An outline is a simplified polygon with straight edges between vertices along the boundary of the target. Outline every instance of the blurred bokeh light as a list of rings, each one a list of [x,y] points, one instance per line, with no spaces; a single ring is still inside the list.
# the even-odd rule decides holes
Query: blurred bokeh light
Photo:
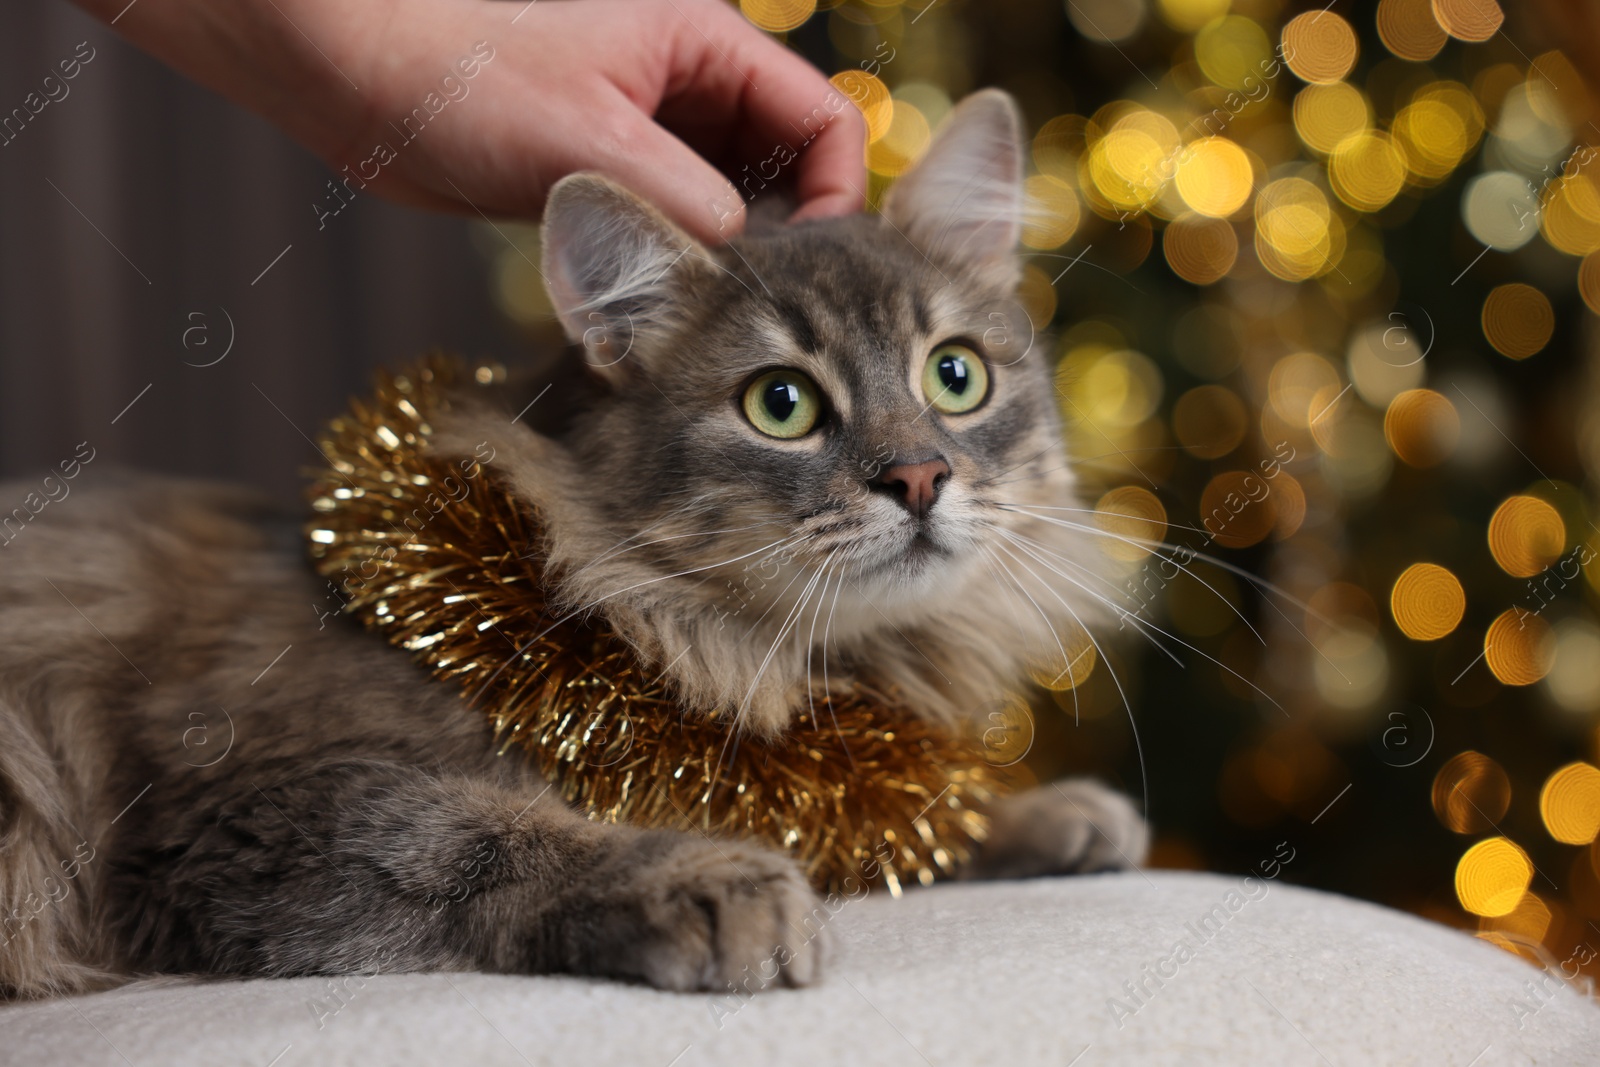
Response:
[[[1073,517],[1111,556],[1099,586],[1114,624],[1066,633],[1033,672],[1045,692],[1006,711],[1029,721],[1027,760],[1039,774],[1094,773],[1150,800],[1155,863],[1246,870],[1286,839],[1301,852],[1289,876],[1466,927],[1507,950],[1568,960],[1600,914],[1600,539],[1592,471],[1600,459],[1600,400],[1588,363],[1600,298],[1600,115],[1579,70],[1595,50],[1493,0],[1396,0],[1328,6],[1279,0],[912,0],[741,0],[744,14],[826,67],[868,120],[868,199],[874,202],[918,159],[953,100],[996,83],[1020,101],[1029,140],[1021,300],[1055,366],[1056,398],[1088,513]],[[536,231],[520,227],[516,255],[495,253],[502,307],[532,332],[551,321],[538,287]]]

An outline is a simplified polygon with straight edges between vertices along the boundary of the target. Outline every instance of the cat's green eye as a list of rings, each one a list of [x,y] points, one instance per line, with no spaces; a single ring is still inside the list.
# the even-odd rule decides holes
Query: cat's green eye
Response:
[[[922,388],[930,405],[944,414],[959,414],[971,411],[980,405],[988,394],[990,385],[987,367],[971,348],[957,344],[944,344],[935,349],[925,363],[922,378]]]
[[[762,375],[750,384],[743,397],[743,410],[750,423],[764,435],[781,439],[794,439],[804,436],[816,426],[821,414],[821,402],[816,386],[804,375],[794,370],[775,370]]]

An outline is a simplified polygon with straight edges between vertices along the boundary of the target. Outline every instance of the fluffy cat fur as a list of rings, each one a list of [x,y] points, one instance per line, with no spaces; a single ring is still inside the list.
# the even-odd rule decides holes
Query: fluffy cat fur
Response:
[[[0,549],[0,990],[13,997],[85,991],[146,972],[273,976],[437,969],[580,973],[637,979],[670,989],[718,988],[776,959],[783,984],[804,985],[822,973],[826,913],[787,857],[751,843],[593,823],[561,804],[519,760],[494,756],[486,721],[397,650],[345,619],[320,617],[328,591],[252,497],[214,486],[96,471],[73,494],[32,519]],[[699,246],[637,198],[597,177],[573,176],[554,189],[546,214],[544,275],[574,347],[550,394],[513,422],[537,381],[507,387],[502,408],[464,397],[438,435],[443,450],[482,457],[543,519],[557,596],[572,610],[601,613],[673,682],[686,709],[767,736],[862,671],[893,686],[925,715],[959,726],[1063,652],[1059,635],[1086,623],[1099,575],[1095,544],[1013,508],[1075,506],[1044,357],[1014,299],[1021,168],[1016,111],[1003,94],[983,92],[958,107],[923,161],[895,187],[882,213],[752,233],[714,251]],[[1143,858],[1147,830],[1127,800],[1091,782],[1071,780],[1001,803],[971,877],[1020,877],[1127,866]],[[798,368],[817,384],[825,410],[816,430],[792,441],[763,436],[740,411],[751,376],[771,367]],[[966,415],[934,411],[919,382],[928,352],[951,339],[970,346],[988,362],[993,394]],[[895,469],[944,462],[936,501],[921,514],[901,504]],[[0,500],[23,499],[28,486],[9,485]]]

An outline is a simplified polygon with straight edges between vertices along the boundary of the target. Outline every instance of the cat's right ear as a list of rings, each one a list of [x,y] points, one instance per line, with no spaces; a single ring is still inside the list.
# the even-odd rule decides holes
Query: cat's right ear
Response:
[[[883,202],[882,215],[917,248],[935,261],[968,269],[1004,288],[1014,289],[1021,277],[1021,262],[1016,253],[1021,230],[1023,177],[1020,112],[1011,97],[999,89],[986,89],[969,95],[954,108],[934,136],[926,155],[892,186]]]
[[[552,303],[570,341],[583,347],[586,364],[613,385],[629,375],[631,353],[653,333],[669,328],[680,303],[680,284],[709,258],[703,247],[645,202],[622,187],[595,174],[575,174],[562,179],[552,189],[547,200],[543,229],[542,270]]]

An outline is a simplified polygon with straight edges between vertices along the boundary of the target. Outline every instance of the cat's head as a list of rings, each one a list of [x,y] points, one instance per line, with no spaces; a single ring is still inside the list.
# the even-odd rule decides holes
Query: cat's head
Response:
[[[685,704],[766,732],[777,729],[829,687],[868,674],[929,715],[948,720],[990,705],[1032,668],[1059,660],[1087,607],[1073,569],[1095,566],[1069,530],[1011,509],[1074,504],[1044,347],[1016,300],[1022,161],[1016,108],[1004,94],[987,90],[957,106],[923,159],[892,188],[881,214],[809,222],[739,238],[708,251],[630,193],[596,176],[573,176],[553,189],[545,221],[543,274],[574,351],[604,387],[556,441],[522,429],[500,465],[545,518],[552,566],[567,607],[603,613],[675,685]]]

